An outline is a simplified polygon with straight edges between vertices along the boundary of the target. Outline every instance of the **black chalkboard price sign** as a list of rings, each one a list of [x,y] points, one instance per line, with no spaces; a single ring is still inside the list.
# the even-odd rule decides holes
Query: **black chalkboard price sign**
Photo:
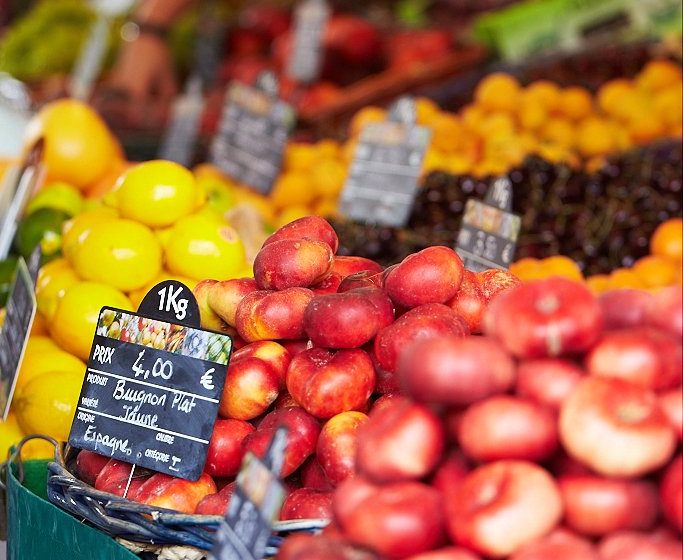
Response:
[[[521,218],[510,211],[512,207],[512,188],[509,180],[505,177],[501,177],[490,187],[484,202],[473,199],[467,200],[461,227],[457,241],[456,250],[463,260],[466,268],[476,272],[491,268],[508,269],[514,257],[516,243],[521,227]]]
[[[273,523],[277,519],[284,500],[284,488],[279,479],[287,440],[287,428],[279,427],[276,432],[262,460],[250,452],[246,454],[237,481],[235,492],[231,498],[224,520],[216,531],[215,544],[209,560],[259,560],[263,558],[268,540],[272,532]]]
[[[409,98],[403,98],[391,109],[389,121],[368,124],[362,132],[339,203],[340,212],[348,218],[365,223],[396,227],[403,227],[408,221],[417,192],[424,156],[431,138],[430,129],[414,124],[414,102]]]
[[[176,282],[168,281],[154,287],[145,299],[157,310],[153,317],[109,307],[101,310],[69,439],[71,445],[181,478],[197,480],[203,471],[210,437],[215,423],[232,347],[232,340],[227,335],[190,326],[177,317],[191,319],[196,302],[188,288]],[[177,319],[165,321],[164,316]]]
[[[210,160],[225,173],[234,179],[250,186],[265,194],[269,193],[280,173],[285,146],[296,119],[295,111],[291,106],[277,97],[272,89],[251,87],[234,82],[228,90],[218,131],[210,145]]]
[[[30,332],[37,308],[32,275],[35,271],[30,271],[23,258],[20,257],[6,306],[4,322],[0,331],[0,408],[3,422],[7,417],[16,383],[18,371],[21,364]]]

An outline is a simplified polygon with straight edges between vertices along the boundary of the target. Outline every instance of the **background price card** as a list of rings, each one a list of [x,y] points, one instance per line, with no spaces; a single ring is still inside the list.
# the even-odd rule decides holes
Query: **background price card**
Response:
[[[507,269],[514,258],[516,243],[521,227],[521,217],[510,212],[512,205],[512,189],[509,180],[504,177],[497,180],[488,192],[484,202],[473,199],[467,201],[460,231],[457,240],[456,251],[462,258],[466,268],[476,272],[491,268]]]
[[[17,375],[25,350],[37,307],[34,289],[34,282],[23,258],[19,258],[17,269],[6,307],[6,313],[4,323],[0,332],[0,409],[3,421],[6,420],[16,383]]]
[[[287,72],[288,76],[301,83],[308,83],[315,82],[319,77],[324,56],[323,43],[323,36],[326,24],[329,18],[331,11],[329,6],[325,0],[304,0],[297,7],[295,14],[293,50],[288,63]]]
[[[284,488],[279,480],[287,438],[287,429],[281,426],[276,431],[262,461],[250,452],[246,454],[239,474],[235,491],[230,500],[226,517],[217,530],[215,545],[209,560],[260,560],[264,555],[268,539],[272,532],[272,526],[277,519],[285,497]]]
[[[227,91],[225,104],[218,131],[210,147],[210,161],[232,178],[248,185],[265,194],[269,193],[281,169],[283,153],[289,134],[294,126],[296,117],[294,109],[288,104],[276,97],[259,89],[235,83]]]
[[[373,123],[366,126],[361,135],[340,200],[340,212],[347,217],[365,223],[397,227],[403,227],[408,221],[418,189],[418,183],[424,156],[430,141],[431,131],[423,126],[413,126],[407,123],[390,121],[382,123]]]
[[[192,480],[197,480],[203,471],[210,437],[214,426],[233,343],[229,336],[112,308],[106,307],[101,311],[69,439],[71,445],[171,475]]]

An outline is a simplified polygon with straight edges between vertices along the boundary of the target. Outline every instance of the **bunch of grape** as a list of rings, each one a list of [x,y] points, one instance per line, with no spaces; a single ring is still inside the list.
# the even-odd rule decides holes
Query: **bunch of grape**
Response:
[[[621,266],[629,266],[640,257],[647,254],[649,239],[658,224],[671,217],[681,216],[683,146],[680,141],[667,141],[612,157],[596,174],[575,170],[565,165],[552,163],[538,157],[531,157],[507,174],[513,186],[513,211],[522,216],[522,227],[515,257],[532,257],[541,258],[561,254],[573,258],[586,274],[605,273]],[[433,172],[427,177],[416,201],[406,229],[370,226],[342,220],[333,222],[340,238],[342,253],[366,256],[385,264],[396,262],[408,254],[430,245],[455,246],[465,203],[469,197],[482,199],[496,177],[477,178]]]

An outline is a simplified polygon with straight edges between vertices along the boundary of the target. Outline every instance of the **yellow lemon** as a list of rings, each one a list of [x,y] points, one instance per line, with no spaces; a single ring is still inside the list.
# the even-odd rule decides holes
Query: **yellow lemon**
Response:
[[[50,327],[51,336],[61,348],[84,360],[88,359],[101,307],[109,306],[128,310],[132,310],[132,305],[127,296],[115,288],[105,284],[83,281],[72,285],[66,292],[59,302]]]
[[[87,103],[71,99],[61,99],[45,104],[30,122],[25,134],[26,146],[32,146],[41,137],[45,143],[42,157],[49,178],[67,182],[80,189],[84,190],[108,173],[123,154],[120,145],[103,120]]]
[[[39,352],[35,351],[30,351],[27,347],[18,375],[16,387],[17,391],[28,383],[37,376],[49,371],[60,370],[64,370],[85,371],[85,363],[75,356],[65,351],[54,345],[54,348],[46,349]]]
[[[167,243],[166,252],[167,267],[172,273],[197,279],[212,278],[219,280],[233,278],[236,271],[244,268],[246,259],[244,247],[235,229],[226,222],[209,214],[203,213],[188,216],[181,219],[174,226]]]
[[[48,336],[40,335],[35,336],[30,336],[27,342],[26,354],[33,352],[40,352],[58,349],[57,344]]]
[[[42,439],[33,439],[24,443],[22,447],[21,454],[22,460],[41,459],[54,459],[55,455],[55,447],[50,443]]]
[[[8,455],[9,449],[17,444],[23,437],[23,433],[14,414],[10,412],[5,422],[0,422],[0,461],[4,461]]]
[[[51,370],[34,378],[15,395],[12,405],[20,427],[24,433],[29,434],[35,433],[48,435],[60,441],[67,440],[77,403],[84,375],[84,370]]]
[[[163,269],[153,280],[143,287],[137,290],[131,291],[128,295],[133,305],[137,308],[147,293],[156,285],[166,280],[173,280],[178,281],[186,285],[189,289],[193,290],[198,281],[195,279],[171,273]]]
[[[75,251],[72,261],[75,270],[83,279],[105,283],[124,291],[137,290],[152,280],[161,271],[162,253],[161,244],[152,231],[143,224],[127,219],[111,219],[92,226],[89,233]]]
[[[64,223],[62,227],[62,253],[64,257],[70,260],[78,247],[88,236],[92,227],[106,220],[118,218],[117,210],[102,206],[85,211]]]
[[[80,279],[67,260],[63,258],[58,258],[46,264],[40,269],[36,285],[36,295],[38,310],[49,321],[53,316],[59,300],[64,294],[69,287],[79,281]]]
[[[49,208],[62,211],[70,216],[74,216],[82,210],[83,204],[83,198],[80,191],[75,187],[62,181],[56,181],[46,185],[28,202],[25,212],[28,215],[41,208]]]
[[[180,218],[194,211],[200,198],[193,173],[180,165],[170,161],[154,160],[136,165],[125,172],[119,180],[115,193],[121,215],[152,227],[164,227],[172,224]]]

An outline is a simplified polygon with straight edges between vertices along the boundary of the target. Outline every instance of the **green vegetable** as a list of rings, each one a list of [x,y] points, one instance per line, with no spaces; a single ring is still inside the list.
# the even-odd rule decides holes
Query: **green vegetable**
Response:
[[[53,74],[69,73],[77,60],[82,46],[86,40],[96,16],[92,8],[83,0],[40,0],[27,13],[13,24],[0,41],[0,70],[8,73],[21,80],[36,81]],[[107,63],[113,61],[113,53],[119,42],[118,34],[119,26],[113,24]]]

